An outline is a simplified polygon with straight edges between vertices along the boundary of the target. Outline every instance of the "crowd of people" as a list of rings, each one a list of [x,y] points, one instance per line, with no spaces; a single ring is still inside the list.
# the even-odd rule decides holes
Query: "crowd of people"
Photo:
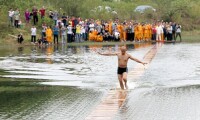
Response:
[[[176,40],[178,36],[182,41],[181,34],[181,25],[174,22],[155,21],[152,23],[141,23],[131,20],[125,20],[121,21],[121,20],[117,18],[113,20],[103,21],[105,20],[83,19],[81,17],[67,16],[64,12],[62,15],[57,11],[50,11],[47,14],[44,6],[39,10],[34,6],[31,12],[27,9],[22,17],[20,17],[20,13],[18,9],[15,10],[11,9],[8,11],[9,15],[9,25],[12,25],[17,28],[20,26],[20,22],[23,17],[27,24],[30,24],[30,20],[32,20],[33,25],[31,28],[31,43],[36,44],[34,43],[45,44],[56,44],[60,43],[64,44],[74,42],[93,41],[101,42],[104,41],[134,41],[138,42],[155,40],[156,41],[162,41],[166,40],[169,41]],[[48,17],[51,19],[52,23],[51,25],[47,25],[45,19],[43,18]],[[37,28],[42,28],[41,33],[37,38]],[[38,21],[42,19],[42,26],[38,26]],[[40,14],[40,18],[38,17]]]

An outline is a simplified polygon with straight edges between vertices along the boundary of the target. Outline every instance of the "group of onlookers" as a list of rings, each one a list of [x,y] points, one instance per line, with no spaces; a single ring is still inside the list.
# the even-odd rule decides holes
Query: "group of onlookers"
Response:
[[[31,12],[27,9],[25,10],[24,15],[25,21],[26,23],[30,23],[30,20],[33,19],[33,23],[35,26],[38,22],[38,16],[40,13],[41,19],[45,17],[46,12],[46,8],[45,10],[44,6],[39,10],[34,6]],[[20,24],[21,25],[23,20],[20,18],[23,18],[19,16],[21,16],[19,9],[17,7],[14,11],[11,7],[9,11],[8,10],[9,22],[9,26],[13,26],[17,28],[19,28]]]
[[[172,40],[176,40],[177,36],[179,36],[181,41],[181,25],[177,24],[174,22],[170,22],[156,21],[152,23],[140,23],[132,20],[128,20],[120,21],[118,18],[113,20],[103,21],[105,20],[83,19],[81,17],[67,16],[64,12],[61,16],[60,12],[54,11],[49,11],[48,16],[46,16],[46,10],[44,6],[39,10],[34,6],[31,12],[27,9],[24,13],[24,17],[27,24],[29,24],[31,19],[33,20],[33,25],[31,29],[31,43],[44,43],[53,44],[51,43],[57,44],[59,43],[59,39],[61,39],[61,43],[64,44],[72,42],[80,42],[88,40],[91,41],[96,41],[100,42],[105,41],[128,41],[126,40],[135,41],[148,41],[152,40],[161,41],[166,40],[170,41]],[[14,12],[11,8],[9,11],[9,25],[14,25],[17,29],[21,20],[20,17],[20,13],[17,8]],[[45,20],[42,18],[47,17],[51,19],[52,23],[51,25],[47,25]],[[37,28],[39,27],[41,28],[41,32],[40,36],[36,40],[37,32]],[[42,22],[42,26],[38,26],[38,19],[39,21],[38,15],[40,15]]]

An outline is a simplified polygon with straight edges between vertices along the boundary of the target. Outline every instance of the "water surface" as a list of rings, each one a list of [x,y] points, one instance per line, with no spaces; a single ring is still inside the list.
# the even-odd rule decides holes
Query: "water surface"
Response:
[[[35,119],[48,120],[74,120],[83,119],[90,113],[106,94],[109,89],[115,88],[118,83],[116,72],[117,64],[117,59],[115,56],[111,57],[103,56],[98,55],[91,50],[92,48],[96,48],[103,52],[104,51],[118,51],[119,45],[113,46],[15,46],[17,47],[9,46],[0,46],[0,97],[1,95],[0,104],[0,119],[11,120],[17,119],[24,120],[31,120]],[[128,52],[141,60],[152,46],[149,42],[148,44],[137,44],[128,46]],[[129,70],[133,69],[136,64],[135,62],[129,62]]]

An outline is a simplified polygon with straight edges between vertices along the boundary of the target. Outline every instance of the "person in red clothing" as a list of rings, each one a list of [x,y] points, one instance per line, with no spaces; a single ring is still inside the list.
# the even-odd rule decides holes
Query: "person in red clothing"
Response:
[[[45,11],[46,11],[44,6],[39,10],[41,17],[41,19],[45,17]]]

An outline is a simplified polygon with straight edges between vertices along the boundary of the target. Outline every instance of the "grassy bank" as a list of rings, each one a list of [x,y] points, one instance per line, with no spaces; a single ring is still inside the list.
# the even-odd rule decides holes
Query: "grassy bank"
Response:
[[[198,30],[195,30],[191,31],[186,31],[182,32],[182,37],[184,42],[200,42],[200,31]]]

